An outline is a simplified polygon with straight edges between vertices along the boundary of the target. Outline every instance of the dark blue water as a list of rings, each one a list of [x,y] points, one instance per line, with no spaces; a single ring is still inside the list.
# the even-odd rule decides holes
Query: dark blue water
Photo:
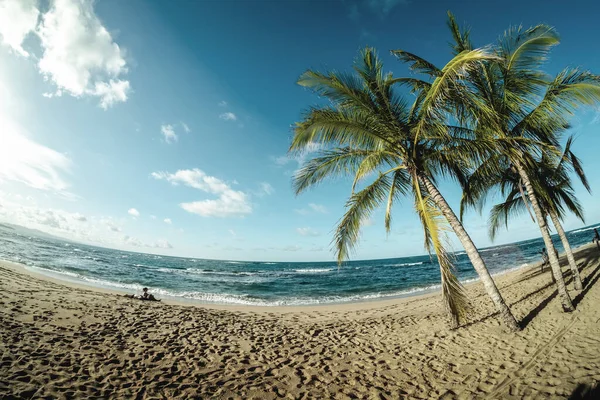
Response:
[[[33,270],[62,279],[95,286],[137,292],[146,286],[159,297],[186,299],[208,303],[258,305],[267,306],[320,304],[359,301],[416,294],[439,287],[440,277],[438,263],[428,256],[421,256],[349,262],[339,269],[334,262],[246,262],[170,257],[120,251],[36,236],[0,224],[0,258],[21,263]],[[543,246],[542,238],[482,249],[481,253],[493,275],[540,261],[540,251]],[[465,254],[458,251],[455,264],[460,281],[474,280],[477,276]],[[600,224],[569,232],[568,237],[573,248],[590,242],[593,235],[592,229]],[[559,239],[554,237],[558,250],[563,251]]]

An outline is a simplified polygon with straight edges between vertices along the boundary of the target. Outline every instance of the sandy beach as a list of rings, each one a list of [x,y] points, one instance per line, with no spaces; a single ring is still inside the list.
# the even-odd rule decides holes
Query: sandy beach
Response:
[[[548,270],[543,273],[535,265],[497,277],[498,286],[524,328],[520,333],[507,333],[493,315],[493,307],[478,282],[467,286],[473,309],[468,323],[459,329],[449,330],[438,294],[366,303],[294,308],[203,306],[144,302],[39,276],[14,263],[0,262],[0,398],[134,398],[139,399],[188,398],[375,398],[379,399],[480,398],[574,398],[595,387],[600,378],[600,255],[594,246],[585,246],[576,252],[585,285],[582,292],[574,291],[563,259],[563,268],[577,311],[564,315]]]

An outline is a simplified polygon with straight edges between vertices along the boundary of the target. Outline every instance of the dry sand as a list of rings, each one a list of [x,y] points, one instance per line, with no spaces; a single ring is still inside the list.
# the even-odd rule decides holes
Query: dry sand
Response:
[[[493,307],[478,282],[467,286],[474,307],[468,324],[456,330],[448,329],[438,294],[389,301],[322,307],[269,308],[190,306],[134,300],[37,276],[14,264],[0,262],[0,398],[255,398],[260,399],[283,398],[465,398],[567,398],[585,387],[598,393],[600,374],[600,252],[594,247],[579,248],[577,256],[585,286],[582,293],[569,289],[578,310],[564,315],[549,273],[530,267],[497,278],[498,286],[525,329],[517,333],[507,333],[493,315]],[[562,268],[568,278],[568,267]]]

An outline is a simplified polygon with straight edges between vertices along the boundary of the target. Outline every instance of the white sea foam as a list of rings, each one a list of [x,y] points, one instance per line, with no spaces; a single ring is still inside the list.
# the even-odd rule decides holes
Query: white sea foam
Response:
[[[412,266],[421,265],[424,263],[422,262],[415,262],[411,263],[407,263],[391,264],[387,264],[383,266],[390,267],[395,267]]]
[[[310,268],[306,269],[295,269],[292,271],[299,273],[322,273],[334,271],[334,269],[332,268]]]
[[[584,228],[570,232],[567,233],[569,234],[573,234],[588,231],[595,229],[599,229],[600,227],[600,226],[594,226],[592,227]]]

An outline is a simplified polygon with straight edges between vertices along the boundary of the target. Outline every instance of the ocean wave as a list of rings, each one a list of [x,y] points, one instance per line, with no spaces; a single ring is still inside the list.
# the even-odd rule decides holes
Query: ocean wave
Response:
[[[570,234],[574,234],[582,232],[589,231],[595,229],[600,229],[600,226],[594,226],[592,227],[584,228],[569,232],[567,233]]]
[[[421,265],[425,262],[413,262],[411,263],[407,263],[391,264],[387,264],[383,266],[390,267],[394,267],[411,266]]]
[[[97,286],[109,288],[136,290],[142,290],[143,286],[137,283],[124,283],[106,280],[95,278],[72,272],[64,270],[58,270],[30,265],[27,267],[36,272],[40,272],[40,273],[56,277],[67,277],[79,282],[91,284],[93,286]]]
[[[426,286],[407,289],[398,291],[388,292],[368,293],[356,295],[344,296],[302,297],[291,296],[275,300],[268,300],[250,296],[225,293],[187,292],[178,292],[157,288],[151,290],[158,295],[178,299],[195,301],[203,303],[207,303],[229,305],[244,305],[265,307],[284,306],[298,306],[321,305],[347,303],[378,300],[392,298],[396,298],[416,295],[441,288],[440,284]]]
[[[324,273],[334,271],[334,269],[332,268],[312,268],[307,269],[294,269],[293,271],[297,273]]]

